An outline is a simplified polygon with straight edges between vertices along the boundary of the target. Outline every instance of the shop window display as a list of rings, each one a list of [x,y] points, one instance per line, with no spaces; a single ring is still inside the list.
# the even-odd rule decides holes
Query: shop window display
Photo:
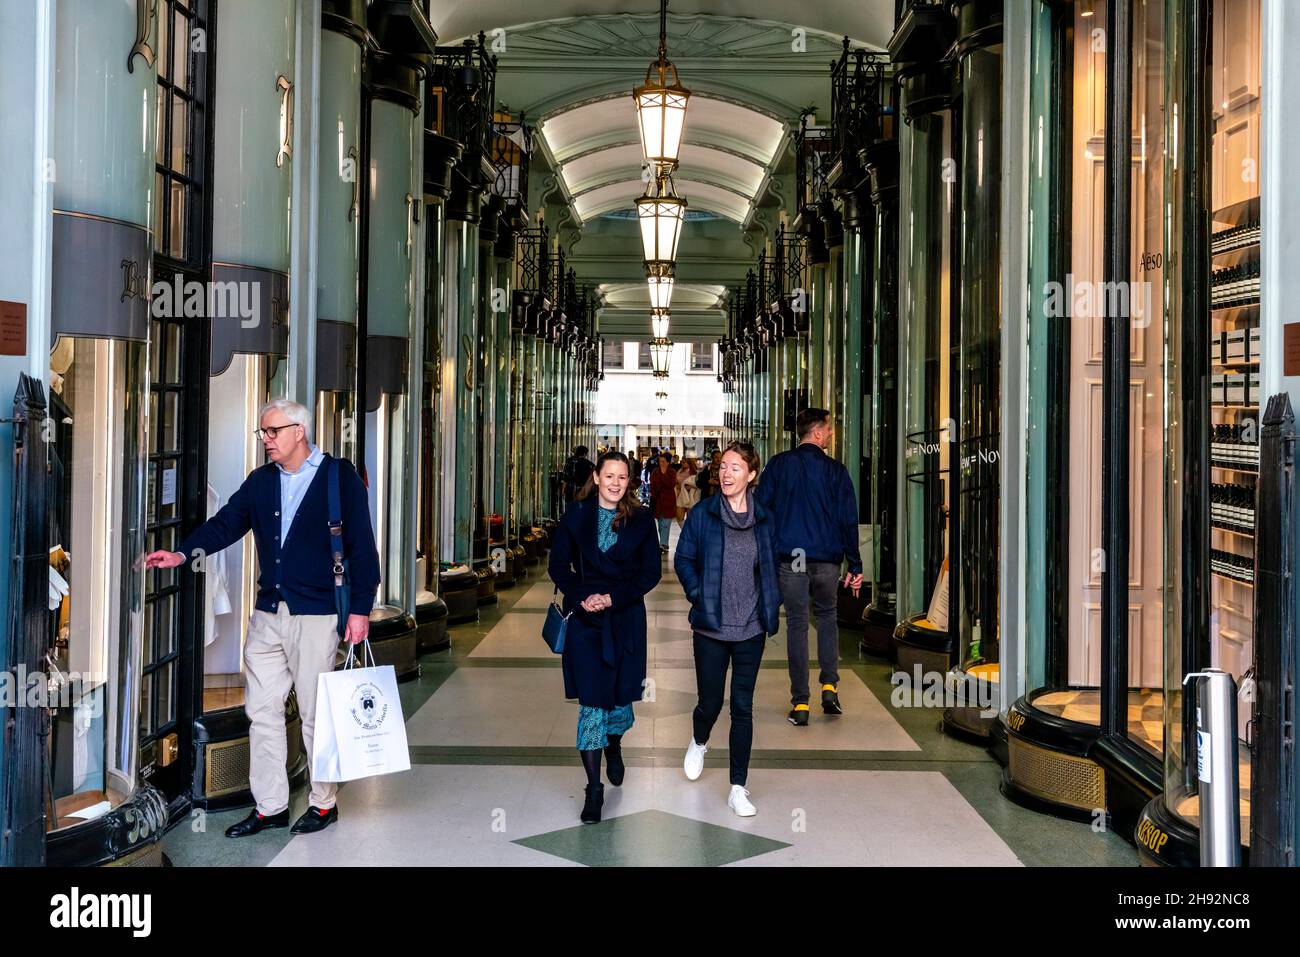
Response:
[[[285,364],[273,355],[234,355],[227,369],[211,378],[209,385],[209,408],[220,411],[220,419],[211,423],[207,476],[207,515],[214,515],[252,472],[266,462],[263,444],[255,435],[262,406],[278,393]],[[255,603],[259,571],[251,535],[216,555],[205,558],[204,651],[202,711],[208,713],[231,708],[242,708],[244,701],[243,648],[247,636],[248,620]],[[158,570],[152,574],[166,574],[170,570]],[[319,445],[318,435],[311,438]]]
[[[52,831],[94,819],[129,799],[136,788],[140,644],[144,626],[144,469],[145,344],[137,341],[59,337],[51,354],[50,428],[51,578],[63,583],[53,622],[50,662],[61,700],[70,704],[55,710],[48,744],[53,804],[47,824]]]
[[[1165,540],[1166,576],[1183,566],[1200,567],[1206,577],[1203,595],[1209,608],[1196,609],[1170,602],[1165,609],[1165,712],[1164,809],[1189,826],[1199,826],[1195,744],[1195,697],[1192,684],[1183,689],[1184,675],[1210,666],[1230,673],[1241,688],[1249,689],[1254,655],[1256,486],[1259,479],[1260,371],[1260,197],[1258,172],[1261,95],[1260,0],[1213,0],[1209,25],[1209,194],[1209,272],[1201,301],[1185,295],[1187,262],[1170,259],[1170,327],[1184,343],[1195,335],[1200,350],[1171,349],[1169,402],[1187,394],[1187,382],[1202,379],[1209,386],[1199,391],[1197,416],[1208,434],[1203,436],[1177,419],[1166,422],[1166,506],[1172,518]],[[1241,842],[1249,845],[1252,695],[1240,693],[1237,704]],[[1195,485],[1199,477],[1209,526],[1203,540],[1184,534],[1185,510],[1193,506],[1180,491],[1181,484]],[[1171,74],[1200,52],[1175,46],[1168,59]],[[1186,221],[1176,204],[1169,232],[1174,238],[1201,224]],[[1169,189],[1187,189],[1187,171],[1173,168],[1169,178]],[[1170,0],[1171,18],[1191,15],[1185,2]],[[1189,461],[1201,462],[1202,476],[1189,475]]]
[[[926,670],[946,670],[950,663],[948,557],[953,427],[951,393],[951,321],[952,231],[956,184],[944,174],[944,159],[952,155],[952,113],[934,87],[943,85],[943,71],[933,68],[901,76],[905,119],[900,136],[900,245],[899,346],[900,364],[899,409],[902,431],[897,554],[898,651],[900,671],[910,676],[916,663]]]
[[[1099,728],[1101,723],[1101,590],[1104,561],[1101,520],[1102,443],[1103,315],[1108,292],[1103,283],[1105,88],[1107,45],[1104,2],[1075,8],[1072,35],[1072,103],[1057,105],[1071,117],[1068,154],[1069,232],[1064,237],[1068,274],[1048,277],[1032,318],[1031,339],[1040,336],[1056,367],[1031,386],[1031,402],[1069,410],[1061,419],[1070,440],[1042,433],[1031,438],[1031,475],[1059,474],[1069,489],[1063,503],[1053,503],[1058,521],[1046,521],[1037,546],[1065,556],[1064,580],[1045,575],[1044,588],[1062,588],[1063,595],[1048,595],[1034,629],[1056,647],[1031,650],[1029,676],[1033,706],[1050,715]],[[1132,324],[1130,344],[1129,601],[1128,734],[1136,743],[1158,757],[1162,749],[1161,620],[1163,597],[1160,558],[1163,531],[1161,493],[1163,309],[1163,3],[1147,2],[1134,7],[1132,167],[1133,280],[1127,292]],[[1064,543],[1050,540],[1064,533]]]
[[[956,453],[958,461],[953,613],[955,617],[958,667],[952,677],[965,685],[966,703],[945,710],[944,729],[985,739],[991,730],[1000,681],[1000,582],[1001,334],[1001,157],[1002,47],[999,34],[983,32],[998,19],[997,8],[965,3],[959,13],[960,33],[968,38],[967,48],[958,60],[962,111],[959,137],[960,241],[956,251],[960,276],[958,309],[960,318],[959,355],[955,379],[960,392]]]

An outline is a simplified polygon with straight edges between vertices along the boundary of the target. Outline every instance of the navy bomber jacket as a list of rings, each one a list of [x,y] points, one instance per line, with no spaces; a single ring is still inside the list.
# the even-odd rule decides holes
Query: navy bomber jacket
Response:
[[[762,470],[756,492],[757,500],[775,516],[775,542],[778,558],[786,561],[800,548],[807,560],[839,563],[846,560],[851,574],[862,573],[863,567],[858,540],[857,500],[848,470],[814,443],[802,443],[794,449],[782,452],[772,458]]]
[[[254,538],[260,571],[256,609],[275,613],[281,600],[287,603],[290,614],[329,615],[336,614],[326,485],[331,457],[326,453],[293,519],[285,542],[280,542],[280,483],[278,466],[269,462],[251,472],[225,505],[176,548],[188,559],[217,553],[240,540],[251,528]],[[350,614],[367,615],[372,609],[380,579],[380,568],[365,486],[350,461],[339,460],[340,509],[342,514],[344,555],[348,565],[351,596]]]

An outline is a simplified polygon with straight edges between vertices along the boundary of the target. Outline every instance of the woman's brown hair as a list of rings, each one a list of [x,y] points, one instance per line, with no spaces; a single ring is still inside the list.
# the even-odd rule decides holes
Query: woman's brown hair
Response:
[[[739,441],[732,441],[723,452],[734,452],[743,459],[747,467],[754,475],[749,487],[757,486],[759,474],[761,467],[761,460],[754,448],[750,443]]]
[[[631,514],[642,507],[638,502],[630,498],[633,487],[632,480],[632,469],[627,456],[620,451],[610,450],[600,455],[593,471],[582,488],[575,497],[578,500],[584,500],[595,495],[595,476],[601,472],[605,463],[611,461],[621,462],[627,470],[629,479],[622,496],[616,507],[616,514],[612,523],[613,528],[619,528]]]

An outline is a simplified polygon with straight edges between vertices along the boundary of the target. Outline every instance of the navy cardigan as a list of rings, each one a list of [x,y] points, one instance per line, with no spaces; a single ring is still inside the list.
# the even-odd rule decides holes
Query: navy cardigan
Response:
[[[294,517],[285,542],[280,543],[280,472],[273,462],[255,469],[223,507],[183,541],[177,550],[189,558],[215,554],[238,541],[251,529],[254,536],[260,572],[256,609],[274,613],[283,599],[292,615],[336,615],[326,486],[331,456],[325,453]],[[381,574],[365,486],[349,461],[339,460],[340,505],[343,523],[344,555],[348,565],[351,594],[350,614],[368,615],[373,606]]]

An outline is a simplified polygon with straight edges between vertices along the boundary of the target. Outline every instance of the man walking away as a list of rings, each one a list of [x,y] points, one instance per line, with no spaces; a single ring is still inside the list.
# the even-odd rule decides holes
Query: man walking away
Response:
[[[269,462],[251,472],[226,505],[178,545],[179,552],[155,551],[146,557],[147,568],[172,568],[217,553],[253,532],[260,573],[255,609],[251,614],[244,651],[247,714],[249,719],[250,788],[257,805],[247,818],[226,829],[226,837],[237,838],[288,825],[289,805],[285,703],[292,687],[297,691],[303,742],[309,761],[313,746],[318,674],[333,671],[339,640],[329,496],[331,469],[338,470],[342,553],[349,577],[350,597],[345,639],[354,645],[365,640],[381,574],[365,487],[351,463],[332,458],[310,442],[311,412],[301,404],[280,398],[262,408],[258,432]],[[337,821],[336,783],[312,781],[308,809],[293,826],[292,833],[314,833]]]
[[[582,489],[595,468],[588,457],[588,449],[584,446],[577,446],[566,461],[563,472],[563,493],[566,504],[571,504]]]
[[[809,714],[808,628],[810,604],[816,627],[823,712],[836,715],[843,713],[838,697],[838,633],[836,617],[837,591],[842,563],[847,559],[848,571],[842,581],[857,594],[861,586],[863,567],[858,544],[857,502],[848,470],[824,452],[834,434],[828,410],[810,407],[799,414],[795,423],[800,445],[771,459],[756,492],[760,504],[774,513],[779,582],[787,620],[787,645],[792,707],[789,719],[794,726],[807,726]]]

